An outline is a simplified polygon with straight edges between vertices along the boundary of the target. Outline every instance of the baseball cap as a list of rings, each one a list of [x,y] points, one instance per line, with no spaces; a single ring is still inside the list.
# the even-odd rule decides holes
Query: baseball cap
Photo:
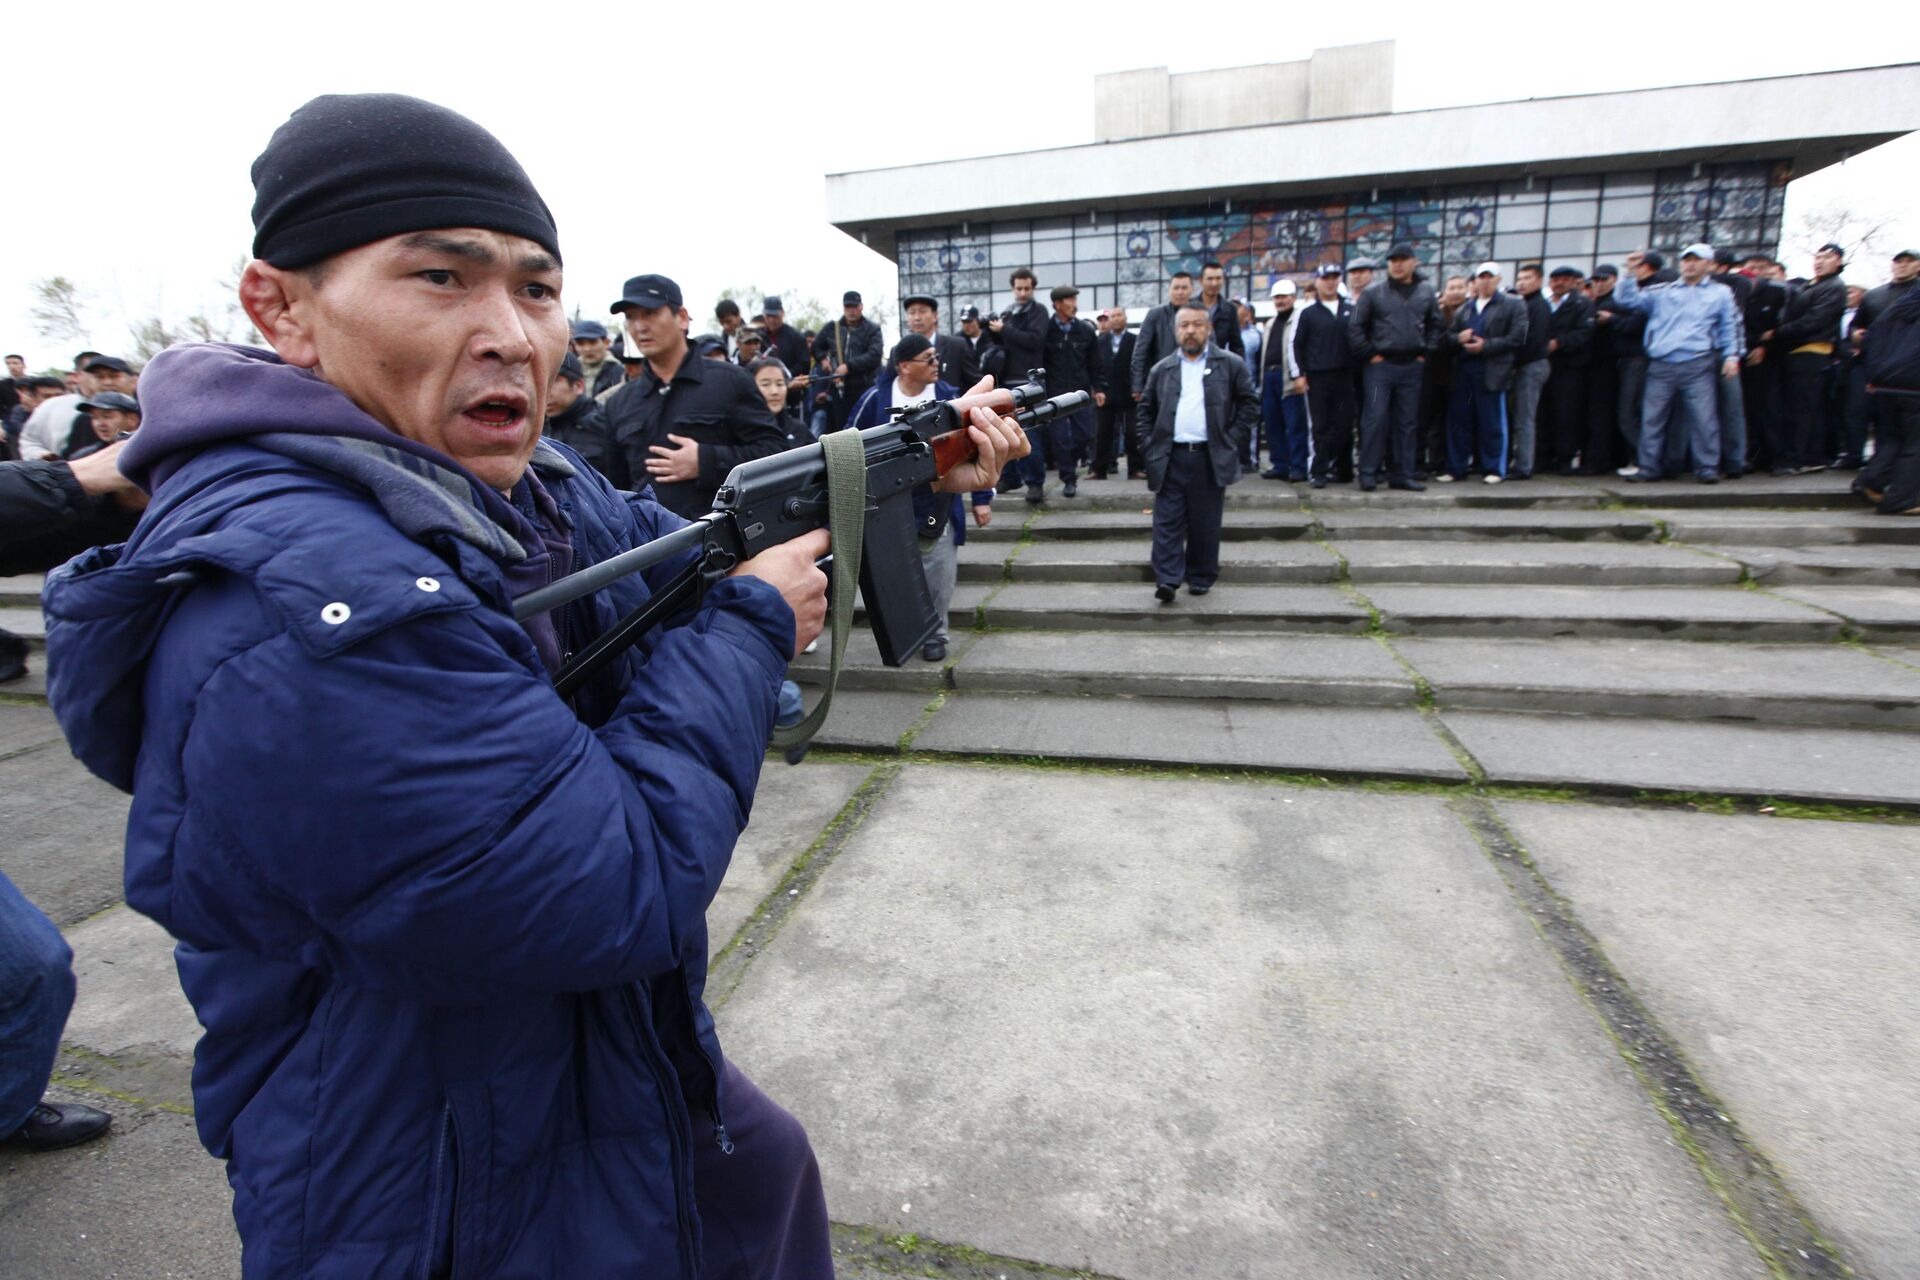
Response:
[[[1897,261],[1903,259],[1920,259],[1920,252],[1910,248],[1895,251],[1891,259]]]
[[[1657,271],[1664,268],[1666,259],[1663,254],[1656,250],[1649,250],[1642,255],[1642,260],[1645,265]]]
[[[124,374],[132,374],[134,371],[126,361],[115,357],[105,356],[95,356],[84,365],[84,371],[94,371],[103,369]]]
[[[724,352],[726,348],[726,341],[722,336],[710,333],[700,335],[693,339],[693,348],[696,355],[704,356],[711,352],[716,350]]]
[[[1293,296],[1297,295],[1297,286],[1292,279],[1281,279],[1273,284],[1270,293],[1270,297]]]
[[[1549,273],[1549,278],[1567,276],[1580,277],[1584,274],[1577,268],[1569,264],[1561,264],[1555,266]]]
[[[1408,258],[1417,256],[1411,244],[1407,242],[1402,241],[1393,243],[1386,256],[1388,260],[1399,258]]]
[[[918,333],[909,333],[897,342],[891,351],[891,362],[896,365],[912,360],[933,349],[934,345],[930,339]]]
[[[610,313],[619,314],[629,307],[655,309],[664,306],[678,308],[683,305],[683,297],[678,284],[664,275],[648,274],[630,278],[625,284],[621,298],[610,307]]]
[[[962,322],[969,321],[978,322],[982,319],[979,307],[970,305],[962,309],[959,314],[959,318]]]
[[[1697,242],[1684,248],[1680,255],[1683,259],[1690,256],[1708,261],[1712,261],[1714,257],[1714,251],[1712,246],[1703,242]]]
[[[1343,274],[1343,269],[1339,263],[1325,263],[1316,272],[1316,277],[1336,277]]]
[[[131,396],[117,392],[101,392],[79,401],[78,407],[82,409],[112,409],[139,413],[138,402]]]
[[[858,291],[852,290],[848,290],[843,295],[843,306],[862,304],[862,296]]]
[[[1595,268],[1592,274],[1595,278],[1604,278],[1617,279],[1619,274],[1618,269],[1613,263],[1602,263]]]
[[[1054,301],[1077,297],[1079,290],[1071,284],[1061,284],[1053,287],[1050,292],[1050,298]]]
[[[575,322],[572,328],[571,338],[575,340],[585,339],[604,340],[609,336],[606,328],[601,322],[594,320],[581,320]]]
[[[768,295],[763,300],[761,311],[761,315],[774,314],[784,315],[783,299],[778,295]]]
[[[575,354],[569,352],[562,360],[557,373],[575,382],[585,382],[585,377],[583,367]]]
[[[1376,264],[1372,259],[1361,257],[1354,259],[1347,264],[1346,270],[1349,272],[1357,270],[1376,270]]]
[[[1499,278],[1502,274],[1500,263],[1492,261],[1485,261],[1476,266],[1473,273],[1475,277],[1483,275],[1492,275]]]

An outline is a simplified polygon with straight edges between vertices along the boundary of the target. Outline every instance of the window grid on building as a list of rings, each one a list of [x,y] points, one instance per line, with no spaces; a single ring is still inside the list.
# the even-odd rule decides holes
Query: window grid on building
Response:
[[[1274,281],[1290,278],[1304,285],[1322,264],[1383,257],[1394,241],[1409,241],[1430,275],[1465,274],[1483,260],[1498,261],[1509,280],[1520,263],[1571,264],[1584,272],[1646,246],[1672,255],[1699,240],[1740,252],[1777,252],[1789,167],[1786,163],[1756,163],[1547,177],[1310,199],[967,223],[901,232],[898,242],[900,294],[924,293],[938,298],[947,329],[961,308],[1002,311],[1012,298],[1006,278],[1018,266],[1032,267],[1042,294],[1060,282],[1079,286],[1081,314],[1120,305],[1136,324],[1145,308],[1164,302],[1168,277],[1213,259],[1225,266],[1228,294],[1264,303]]]

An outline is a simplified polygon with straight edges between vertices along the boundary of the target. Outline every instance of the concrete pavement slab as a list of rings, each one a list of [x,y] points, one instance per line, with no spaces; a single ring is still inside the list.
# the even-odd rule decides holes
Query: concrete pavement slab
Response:
[[[29,1156],[0,1147],[0,1276],[31,1280],[229,1280],[240,1273],[240,1245],[231,1217],[231,1196],[222,1164],[201,1148],[190,1118],[164,1112],[131,1110],[114,1100],[55,1090],[57,1097],[103,1107],[115,1114],[114,1128],[101,1139],[67,1150]]]
[[[1843,1253],[1867,1275],[1910,1275],[1920,1252],[1920,1091],[1920,1026],[1910,1014],[1920,1001],[1920,863],[1915,828],[1560,805],[1499,804],[1509,827],[1598,940],[1624,976],[1821,1225],[1837,1234]]]
[[[1840,615],[1865,635],[1901,639],[1920,639],[1920,590],[1896,586],[1809,586],[1782,586],[1772,591],[1780,597],[1801,602]]]
[[[1014,582],[1059,581],[1153,583],[1150,538],[1140,537],[1128,540],[1062,540],[1025,545],[1010,564]],[[1319,543],[1297,539],[1281,541],[1223,541],[1221,549],[1221,581],[1237,583],[1326,583],[1336,579],[1339,562]]]
[[[1860,506],[1860,499],[1850,493],[1851,475],[1827,471],[1813,475],[1780,477],[1751,473],[1734,481],[1706,487],[1690,476],[1639,484],[1627,483],[1623,478],[1611,475],[1587,479],[1585,483],[1611,499],[1629,504],[1699,508],[1717,508],[1762,506],[1776,508],[1850,508]]]
[[[929,693],[854,689],[836,693],[833,706],[815,742],[823,746],[890,752],[897,750],[899,738],[920,720],[933,695]],[[817,701],[819,689],[803,685],[803,693],[809,708]]]
[[[953,669],[954,686],[965,692],[1085,693],[1153,697],[1202,697],[1264,699],[1346,705],[1412,705],[1416,693],[1410,676],[1377,641],[1361,636],[1273,636],[1191,631],[1160,634],[1008,630],[982,634]]]
[[[1387,631],[1413,634],[1601,638],[1663,637],[1699,640],[1817,641],[1837,639],[1841,624],[1832,615],[1763,593],[1727,587],[1614,587],[1382,585],[1368,584],[1363,593],[1380,610]]]
[[[0,870],[62,928],[118,902],[121,898],[125,829],[130,798],[92,775],[57,742],[0,761]],[[8,706],[0,712],[33,710]]]
[[[872,766],[838,763],[811,759],[792,767],[776,756],[770,756],[763,767],[749,824],[736,845],[725,877],[707,912],[710,950],[717,952],[726,945],[785,874],[796,858],[806,851],[872,771]]]
[[[1764,1272],[1463,827],[1438,799],[1188,781],[911,766],[865,822],[718,1015],[728,1053],[809,1126],[835,1218],[1128,1278],[1268,1276],[1490,1278],[1761,1276]]]
[[[16,608],[21,607],[37,609],[44,580],[41,574],[0,576],[0,607]]]
[[[943,684],[942,664],[926,662],[915,655],[899,668],[886,667],[882,662],[877,643],[870,628],[863,625],[850,630],[839,686],[848,689],[924,689],[930,692]],[[831,667],[831,637],[823,636],[815,652],[798,656],[790,666],[789,678],[803,685],[824,683]],[[964,638],[963,633],[952,638],[956,642]]]
[[[0,702],[32,702],[45,705],[46,691],[45,654],[34,649],[25,657],[26,672],[21,676],[0,685]]]
[[[1780,645],[1694,641],[1396,637],[1393,648],[1430,683],[1441,708],[1502,709],[1870,727],[1920,727],[1920,675],[1852,647],[1835,645]]]
[[[1161,628],[1210,628],[1226,630],[1364,632],[1370,621],[1364,608],[1333,587],[1229,583],[1216,586],[1209,595],[1197,597],[1182,591],[1173,604],[1161,604],[1147,583],[1014,583],[1002,587],[985,606],[985,621],[991,627],[1143,630]]]
[[[156,1051],[190,1057],[202,1031],[181,989],[173,956],[174,941],[161,926],[125,905],[93,917],[67,931],[77,982],[76,1000],[63,1035],[63,1042],[110,1058],[131,1051]]]
[[[54,714],[44,706],[23,704],[0,704],[0,761],[11,755],[64,741],[64,735]],[[62,747],[56,753],[65,757],[70,754]],[[4,780],[4,771],[0,771],[0,780]]]
[[[1618,717],[1462,711],[1443,711],[1441,719],[1495,782],[1670,792],[1693,792],[1823,802],[1920,806],[1920,735],[1897,731],[1774,725],[1695,723]]]
[[[1064,539],[1140,539],[1150,536],[1152,519],[1150,507],[1134,510],[1091,512],[1049,511],[1032,525],[1030,531],[1035,539],[1048,541]],[[1228,509],[1222,519],[1222,537],[1224,541],[1258,538],[1298,538],[1308,536],[1313,526],[1313,518],[1302,512]]]
[[[1150,700],[1037,695],[960,694],[953,697],[914,744],[915,750],[1092,761],[1232,767],[1346,776],[1461,781],[1465,772],[1414,709],[1404,708],[1294,706],[1285,703],[1162,698]]]
[[[1734,583],[1739,579],[1741,565],[1685,549],[1654,543],[1595,538],[1575,542],[1334,540],[1334,549],[1345,559],[1353,582],[1442,583],[1478,584],[1513,583],[1576,585],[1654,585]]]

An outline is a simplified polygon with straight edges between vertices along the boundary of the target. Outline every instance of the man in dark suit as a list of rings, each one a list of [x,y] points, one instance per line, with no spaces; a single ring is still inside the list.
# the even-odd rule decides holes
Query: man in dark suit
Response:
[[[1157,600],[1171,605],[1183,581],[1194,596],[1206,595],[1218,577],[1220,536],[1225,488],[1238,480],[1247,441],[1259,423],[1258,396],[1244,360],[1212,343],[1212,314],[1204,305],[1191,301],[1175,315],[1176,350],[1151,368],[1136,414],[1150,489],[1155,493],[1152,560]]]
[[[1563,475],[1574,475],[1586,421],[1586,383],[1588,359],[1595,326],[1593,304],[1581,291],[1582,272],[1569,264],[1554,267],[1549,277],[1547,352],[1550,371],[1543,394],[1547,447],[1537,464],[1542,470],[1551,468]],[[1589,474],[1596,473],[1590,465],[1580,469]]]
[[[1506,392],[1513,379],[1516,354],[1528,337],[1528,316],[1525,304],[1516,296],[1501,292],[1499,264],[1487,261],[1476,268],[1471,297],[1455,310],[1449,325],[1448,342],[1458,350],[1449,411],[1445,473],[1435,477],[1442,484],[1465,478],[1476,463],[1486,484],[1499,484],[1505,476],[1508,451]]]
[[[1294,363],[1305,385],[1311,443],[1309,470],[1311,488],[1321,489],[1333,480],[1343,483],[1353,480],[1353,442],[1358,400],[1354,379],[1355,363],[1348,338],[1353,306],[1339,295],[1342,268],[1331,263],[1321,266],[1314,281],[1315,297],[1302,310],[1293,332]]]
[[[1151,308],[1143,319],[1132,358],[1131,379],[1133,398],[1137,401],[1143,394],[1147,371],[1175,349],[1174,315],[1192,297],[1193,279],[1190,273],[1179,270],[1170,278],[1168,303]]]
[[[1132,421],[1131,366],[1137,338],[1128,330],[1126,308],[1116,307],[1107,312],[1108,330],[1099,337],[1100,355],[1100,379],[1095,388],[1097,411],[1097,432],[1091,478],[1104,481],[1117,468],[1119,454],[1124,451],[1128,465],[1128,479],[1144,474],[1137,466],[1139,452],[1129,428]]]
[[[913,294],[903,299],[903,312],[906,318],[906,331],[922,335],[934,344],[940,380],[958,388],[963,392],[971,388],[980,376],[980,369],[970,344],[957,336],[939,332],[938,300],[931,295]],[[883,375],[890,378],[898,372],[890,358]]]

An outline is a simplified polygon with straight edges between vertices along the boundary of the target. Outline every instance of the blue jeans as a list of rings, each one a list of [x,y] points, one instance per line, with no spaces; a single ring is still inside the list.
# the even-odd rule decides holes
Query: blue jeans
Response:
[[[1511,422],[1513,470],[1521,476],[1531,476],[1535,465],[1538,407],[1551,370],[1549,360],[1543,358],[1518,366],[1512,383],[1513,411]]]
[[[1264,377],[1261,404],[1271,469],[1305,474],[1309,464],[1309,439],[1305,395],[1286,395],[1288,380],[1283,369],[1271,369]]]
[[[1718,365],[1724,361],[1724,354],[1716,352],[1717,400],[1722,448],[1721,459],[1724,469],[1731,474],[1743,473],[1747,468],[1747,428],[1742,381],[1738,373],[1732,378],[1718,376]]]
[[[70,949],[56,927],[4,875],[0,875],[0,1139],[10,1135],[25,1123],[45,1091],[76,990]]]
[[[1505,391],[1486,391],[1484,371],[1479,360],[1462,360],[1457,370],[1449,404],[1446,459],[1447,471],[1457,479],[1465,479],[1475,459],[1485,474],[1505,477],[1508,449],[1508,428]]]
[[[1721,451],[1717,404],[1719,392],[1715,357],[1711,353],[1679,361],[1649,360],[1642,410],[1642,425],[1638,464],[1641,470],[1655,476],[1665,473],[1663,453],[1678,451],[1665,448],[1670,415],[1679,410],[1686,414],[1690,431],[1689,446],[1695,471],[1719,470]]]

